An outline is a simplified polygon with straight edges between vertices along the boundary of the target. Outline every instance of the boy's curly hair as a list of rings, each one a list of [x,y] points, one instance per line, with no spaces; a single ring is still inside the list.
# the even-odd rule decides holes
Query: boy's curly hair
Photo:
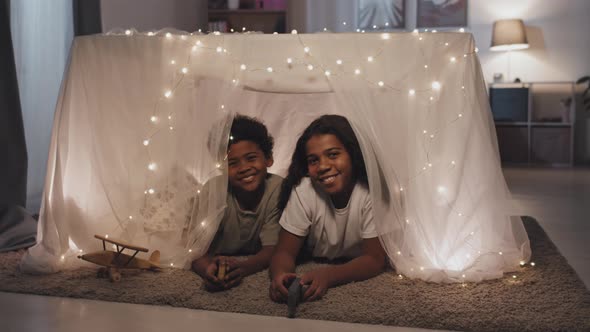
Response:
[[[255,118],[239,114],[234,117],[230,131],[230,138],[227,147],[228,151],[233,143],[235,144],[241,141],[250,141],[256,143],[260,148],[267,159],[271,159],[273,155],[274,139],[269,133],[266,127],[262,122]]]

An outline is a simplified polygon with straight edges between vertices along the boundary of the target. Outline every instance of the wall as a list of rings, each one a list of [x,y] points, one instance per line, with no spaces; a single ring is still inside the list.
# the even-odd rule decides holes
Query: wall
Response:
[[[123,29],[130,28],[134,28],[141,31],[157,30],[168,27],[191,32],[201,29],[206,29],[207,25],[207,0],[101,0],[101,11],[103,32],[107,32],[113,29],[119,28]]]
[[[585,75],[590,75],[590,0],[468,0],[468,31],[472,33],[479,49],[479,55],[485,79],[492,82],[494,73],[502,73],[506,78],[508,69],[508,54],[504,52],[493,52],[489,51],[493,22],[498,19],[521,18],[526,25],[530,48],[522,51],[512,52],[510,56],[510,78],[518,77],[523,81],[574,81]],[[320,32],[325,27],[333,32],[352,31],[356,30],[358,0],[291,0],[291,23],[301,32]],[[579,104],[576,116],[576,160],[590,161],[590,112],[583,112]],[[417,0],[406,0],[406,31],[415,29]],[[341,25],[343,21],[348,22],[346,26]]]

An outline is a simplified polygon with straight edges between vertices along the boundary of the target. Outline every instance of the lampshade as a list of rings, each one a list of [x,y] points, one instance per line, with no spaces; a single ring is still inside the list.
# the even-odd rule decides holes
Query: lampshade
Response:
[[[521,19],[507,19],[494,22],[493,29],[492,40],[490,50],[495,51],[504,51],[517,50],[529,48],[528,40],[527,40],[524,23]]]

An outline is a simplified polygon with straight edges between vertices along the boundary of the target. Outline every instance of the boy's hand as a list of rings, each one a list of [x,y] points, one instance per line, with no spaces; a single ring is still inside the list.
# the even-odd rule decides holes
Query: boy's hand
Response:
[[[218,265],[221,257],[217,256],[219,257],[215,257],[208,262],[205,268],[205,272],[202,276],[204,284],[206,290],[214,292],[216,291],[220,291],[224,289],[224,285],[222,281],[217,278]]]
[[[301,276],[301,285],[309,285],[308,290],[304,293],[303,298],[304,301],[314,301],[320,299],[327,291],[329,287],[329,279],[328,272],[324,269],[318,269],[306,273]]]
[[[288,291],[287,286],[298,276],[294,273],[280,273],[273,277],[269,290],[270,296],[273,301],[278,302],[286,302],[288,298]]]
[[[225,277],[222,281],[224,282],[225,289],[233,288],[239,284],[243,279],[246,275],[246,271],[244,265],[244,261],[240,261],[234,258],[226,257],[225,259],[227,263],[229,273],[227,273]]]

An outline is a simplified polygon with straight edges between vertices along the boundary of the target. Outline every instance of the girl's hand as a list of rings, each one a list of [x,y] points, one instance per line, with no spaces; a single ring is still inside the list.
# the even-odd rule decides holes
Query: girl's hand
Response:
[[[276,275],[272,279],[271,284],[269,289],[270,297],[273,301],[278,302],[286,302],[288,298],[288,291],[287,286],[297,277],[295,273],[281,273]]]
[[[244,269],[243,265],[243,261],[240,261],[234,258],[225,258],[228,265],[228,269],[229,273],[225,277],[223,280],[225,289],[229,289],[234,287],[238,285],[243,279],[246,275],[245,267]]]
[[[328,273],[327,269],[318,269],[306,273],[302,275],[301,280],[301,285],[310,285],[306,291],[303,296],[303,301],[314,301],[320,299],[327,291],[330,285]]]

